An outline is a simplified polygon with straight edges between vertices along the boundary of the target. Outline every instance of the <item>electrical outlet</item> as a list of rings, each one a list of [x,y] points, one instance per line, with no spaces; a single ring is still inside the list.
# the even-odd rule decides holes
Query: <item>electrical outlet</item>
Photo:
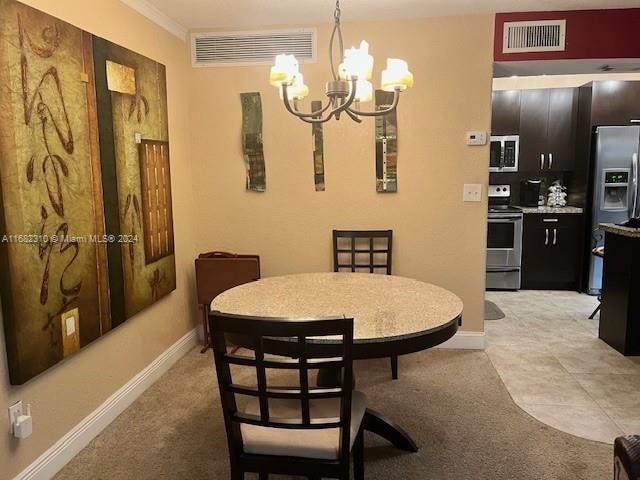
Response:
[[[480,202],[482,199],[482,184],[464,184],[463,193],[463,202]]]
[[[17,418],[21,415],[23,415],[23,406],[22,401],[18,401],[8,409],[9,411],[10,429],[10,433],[14,434],[14,424]]]

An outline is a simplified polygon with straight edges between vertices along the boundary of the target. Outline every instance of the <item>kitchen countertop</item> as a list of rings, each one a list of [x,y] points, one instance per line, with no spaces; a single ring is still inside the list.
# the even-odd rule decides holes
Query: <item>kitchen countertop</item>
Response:
[[[523,213],[528,214],[579,214],[583,213],[583,209],[579,207],[566,206],[564,207],[553,207],[544,206],[540,207],[520,207],[523,211]]]
[[[621,226],[609,223],[599,224],[600,229],[606,232],[634,238],[640,238],[640,228],[634,228]]]

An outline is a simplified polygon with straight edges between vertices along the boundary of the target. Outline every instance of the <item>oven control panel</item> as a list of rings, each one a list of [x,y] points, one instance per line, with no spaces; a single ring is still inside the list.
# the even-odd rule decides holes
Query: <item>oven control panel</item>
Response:
[[[510,185],[490,185],[488,191],[488,196],[490,197],[499,198],[510,197],[511,194],[510,189]]]

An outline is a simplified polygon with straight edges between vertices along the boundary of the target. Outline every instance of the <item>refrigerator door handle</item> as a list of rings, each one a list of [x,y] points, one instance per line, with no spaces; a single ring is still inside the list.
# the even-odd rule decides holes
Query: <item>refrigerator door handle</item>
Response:
[[[543,170],[544,168],[544,155],[542,152],[540,155],[540,169]]]
[[[549,242],[549,230],[547,227],[545,230],[545,246],[547,246]]]
[[[632,156],[632,160],[633,192],[633,197],[631,217],[633,218],[637,216],[638,189],[638,154],[634,153]]]

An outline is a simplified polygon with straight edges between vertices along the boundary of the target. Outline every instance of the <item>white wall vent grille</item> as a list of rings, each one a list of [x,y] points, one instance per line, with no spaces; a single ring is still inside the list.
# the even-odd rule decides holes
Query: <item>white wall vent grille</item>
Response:
[[[542,21],[506,22],[504,24],[503,49],[503,53],[536,52],[559,51],[564,51],[566,43],[566,20],[548,20]]]
[[[220,32],[192,33],[191,37],[192,57],[192,65],[198,67],[240,66],[273,64],[276,54],[294,54],[301,63],[315,62],[316,58],[317,33],[315,29],[286,29],[284,30],[236,32]]]

